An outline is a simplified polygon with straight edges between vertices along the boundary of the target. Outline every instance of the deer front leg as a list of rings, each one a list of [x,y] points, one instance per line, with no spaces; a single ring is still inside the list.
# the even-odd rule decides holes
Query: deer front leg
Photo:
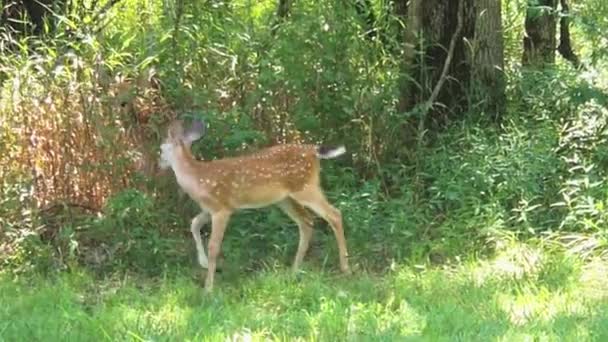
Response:
[[[200,231],[202,227],[210,221],[210,215],[205,211],[203,211],[193,218],[191,225],[191,230],[196,246],[199,265],[206,270],[208,267],[208,259],[205,252],[202,242],[201,235]]]
[[[229,219],[231,215],[231,211],[223,210],[221,211],[211,214],[212,228],[211,236],[209,242],[209,256],[207,277],[205,283],[205,292],[210,293],[213,288],[214,278],[217,262],[217,257],[219,254],[225,230]]]

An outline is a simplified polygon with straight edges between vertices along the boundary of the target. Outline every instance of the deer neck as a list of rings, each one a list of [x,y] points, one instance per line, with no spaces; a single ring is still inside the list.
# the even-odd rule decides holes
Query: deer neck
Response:
[[[174,173],[179,186],[192,197],[197,197],[202,188],[200,178],[204,172],[202,168],[204,167],[205,163],[201,161],[197,161],[192,154],[190,150],[183,145],[176,146],[170,159],[171,167]]]

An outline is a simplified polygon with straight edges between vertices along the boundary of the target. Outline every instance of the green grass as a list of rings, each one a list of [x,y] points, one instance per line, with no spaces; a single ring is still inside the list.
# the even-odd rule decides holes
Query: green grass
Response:
[[[6,275],[0,277],[0,341],[68,341],[131,340],[135,341],[244,340],[248,336],[255,340],[345,340],[352,341],[381,340],[478,341],[543,340],[599,341],[608,339],[608,262],[599,260],[584,263],[560,255],[548,254],[527,246],[513,246],[493,259],[433,268],[405,264],[381,276],[361,272],[348,276],[311,270],[294,277],[286,268],[265,270],[257,273],[245,273],[235,268],[218,276],[216,292],[210,296],[205,295],[189,269],[177,270],[162,277],[150,278],[134,275],[114,275],[97,279],[84,270],[47,277],[36,275],[17,277]]]

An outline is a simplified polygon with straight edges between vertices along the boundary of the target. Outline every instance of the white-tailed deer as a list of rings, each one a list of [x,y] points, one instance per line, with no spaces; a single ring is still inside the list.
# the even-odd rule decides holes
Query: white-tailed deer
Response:
[[[169,125],[167,138],[161,146],[160,166],[165,169],[171,167],[179,185],[200,207],[202,211],[192,220],[191,229],[196,246],[200,266],[208,269],[205,285],[205,291],[210,292],[213,287],[216,262],[229,218],[237,210],[251,208],[260,208],[275,204],[299,226],[299,243],[293,264],[293,271],[298,269],[306,253],[313,232],[312,218],[306,208],[310,209],[329,223],[337,240],[341,270],[346,273],[350,272],[347,257],[347,249],[343,231],[341,212],[328,202],[320,186],[320,159],[334,158],[346,152],[344,147],[329,148],[312,145],[278,145],[245,156],[209,161],[196,161],[191,152],[191,144],[205,134],[205,124],[201,121],[196,120],[186,129],[182,120],[176,120]],[[199,229],[210,220],[212,227],[208,248],[209,259],[205,254]]]

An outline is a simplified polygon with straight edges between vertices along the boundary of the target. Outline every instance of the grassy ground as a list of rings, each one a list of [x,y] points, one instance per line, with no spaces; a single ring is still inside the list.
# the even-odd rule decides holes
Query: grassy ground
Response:
[[[583,263],[561,256],[544,254],[535,249],[519,246],[502,253],[495,259],[432,269],[414,265],[401,266],[383,275],[371,275],[360,272],[350,277],[310,270],[298,276],[291,275],[284,268],[246,274],[238,270],[228,270],[219,276],[216,293],[206,297],[189,270],[178,270],[159,278],[145,278],[135,275],[107,276],[100,280],[83,271],[67,273],[54,277],[30,276],[17,278],[5,275],[0,278],[0,341],[44,341],[129,340],[137,341],[190,340],[294,340],[407,340],[520,341],[543,340],[599,341],[608,339],[608,262],[599,260]]]

